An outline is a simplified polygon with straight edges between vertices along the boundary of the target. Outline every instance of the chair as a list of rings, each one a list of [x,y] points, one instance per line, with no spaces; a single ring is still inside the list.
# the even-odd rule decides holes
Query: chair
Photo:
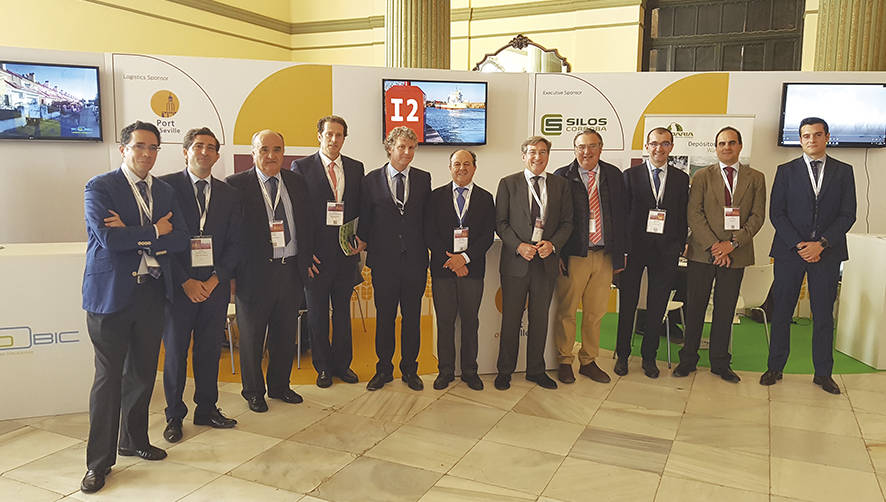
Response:
[[[231,368],[232,374],[236,374],[234,361],[233,342],[232,336],[233,334],[232,328],[236,318],[236,308],[235,303],[231,302],[228,305],[225,330],[227,335],[229,346],[231,362]]]
[[[768,346],[770,337],[768,321],[765,311],[761,307],[767,298],[770,287],[774,279],[773,264],[766,264],[764,265],[754,265],[746,267],[744,273],[736,306],[736,311],[743,309],[760,311],[763,316],[763,324]],[[730,336],[730,346],[732,341]]]
[[[303,319],[305,315],[308,311],[307,309],[301,309],[298,311],[297,326],[297,358],[296,356],[297,369],[300,369],[300,362],[302,343],[302,335]]]
[[[685,325],[683,310],[683,302],[673,300],[675,292],[672,288],[669,295],[666,310],[661,321],[665,323],[666,329],[667,354],[668,368],[672,368],[672,361],[669,324],[667,321],[668,314],[672,311],[679,310],[680,314],[681,324]],[[633,345],[637,322],[637,310],[646,310],[646,302],[648,287],[647,269],[644,269],[641,280],[638,299],[637,308],[634,313],[633,328],[631,334],[631,347]],[[652,319],[647,318],[647,323],[651,325]]]

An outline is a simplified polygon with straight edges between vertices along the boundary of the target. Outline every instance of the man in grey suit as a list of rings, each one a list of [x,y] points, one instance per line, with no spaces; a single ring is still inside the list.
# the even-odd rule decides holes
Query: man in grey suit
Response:
[[[553,390],[558,384],[545,374],[544,352],[547,332],[549,310],[558,271],[559,251],[566,243],[573,229],[573,209],[569,183],[564,178],[546,173],[551,143],[543,137],[533,136],[524,141],[521,146],[524,170],[503,178],[499,183],[496,199],[496,229],[502,241],[500,266],[502,293],[502,321],[495,387],[500,390],[508,390],[518,355],[520,326],[528,295],[529,312],[528,317],[526,379]]]

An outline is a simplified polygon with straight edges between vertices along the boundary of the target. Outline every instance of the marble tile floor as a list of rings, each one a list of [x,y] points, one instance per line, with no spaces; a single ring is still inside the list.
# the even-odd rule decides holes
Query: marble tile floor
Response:
[[[658,380],[647,379],[633,358],[626,378],[613,375],[611,356],[604,351],[598,363],[614,377],[606,386],[580,376],[576,383],[549,392],[515,375],[509,392],[495,391],[491,376],[483,376],[487,390],[474,392],[458,381],[444,391],[432,391],[433,374],[424,376],[426,390],[414,393],[398,380],[376,392],[366,392],[364,383],[349,385],[337,381],[329,390],[297,385],[306,402],[297,406],[270,399],[268,414],[250,413],[234,384],[221,385],[220,406],[241,422],[234,430],[215,430],[185,422],[183,441],[172,445],[162,439],[164,402],[159,380],[151,408],[150,433],[155,445],[168,449],[168,459],[157,463],[120,457],[102,491],[88,496],[77,490],[84,471],[87,415],[79,414],[0,421],[0,501],[106,500],[111,501],[197,501],[406,502],[515,501],[582,502],[590,500],[641,501],[883,501],[886,487],[886,373],[834,376],[845,393],[833,397],[811,383],[811,375],[789,375],[770,389],[757,384],[759,374],[742,373],[739,385],[725,383],[704,368],[682,380],[663,372]]]

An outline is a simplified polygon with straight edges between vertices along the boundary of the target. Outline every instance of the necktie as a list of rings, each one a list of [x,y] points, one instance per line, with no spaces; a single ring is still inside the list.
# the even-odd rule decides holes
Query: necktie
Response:
[[[206,212],[205,199],[205,190],[208,183],[204,180],[199,180],[195,183],[197,190],[197,200],[199,208],[200,214],[201,215]]]
[[[660,176],[662,169],[656,167],[653,171],[653,179],[655,190],[655,194],[657,200],[660,192],[660,187],[661,183]]]
[[[817,182],[819,174],[819,169],[821,168],[822,162],[821,160],[812,160],[810,163],[812,169],[813,177],[816,181],[817,184]]]
[[[404,182],[405,176],[402,172],[395,175],[396,183],[396,197],[398,204],[398,208],[402,211],[405,205],[405,186]]]
[[[730,189],[734,186],[733,178],[735,169],[731,166],[727,166],[723,169],[725,170],[728,183],[728,187],[724,187],[725,195],[725,199],[726,205],[731,207],[733,202],[732,197],[730,193]]]
[[[136,185],[139,191],[140,195],[146,206],[150,207],[148,193],[148,189],[146,181],[142,180],[137,182]],[[161,267],[149,266],[147,268],[149,275],[155,279],[159,278],[161,274]],[[151,219],[151,215],[145,215],[139,204],[140,221],[144,224],[146,219],[149,224],[152,223]]]
[[[286,217],[284,205],[281,199],[274,210],[274,220],[282,220],[284,229],[284,237],[287,245],[290,241],[290,237],[291,237],[288,218]],[[272,207],[277,195],[278,185],[279,180],[275,177],[270,177],[268,181],[269,196],[271,201]]]
[[[466,202],[464,194],[467,188],[463,187],[456,187],[455,189],[457,192],[457,196],[456,200],[458,208],[459,214],[460,224],[462,224],[462,219],[464,211],[465,202]]]
[[[329,163],[328,170],[329,174],[332,184],[333,194],[336,201],[338,201],[337,182],[337,178],[334,170],[335,164],[334,161]]]
[[[590,170],[588,180],[588,189],[589,211],[589,215],[595,221],[594,232],[589,232],[589,241],[591,245],[598,245],[602,238],[602,221],[600,211],[599,190],[595,189],[594,182],[596,175],[593,171]]]
[[[530,217],[530,224],[534,227],[536,221],[540,216],[540,207],[535,197],[532,198]],[[541,200],[541,193],[539,183],[540,176],[533,176],[532,178],[533,188],[538,200]]]

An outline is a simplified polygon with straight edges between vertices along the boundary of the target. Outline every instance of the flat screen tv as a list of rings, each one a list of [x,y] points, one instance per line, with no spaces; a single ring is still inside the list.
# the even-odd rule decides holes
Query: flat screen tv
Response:
[[[486,145],[487,121],[487,82],[403,80],[383,79],[383,129],[385,137],[395,127],[406,126],[413,130],[419,138],[419,144],[440,145]]]
[[[880,83],[784,83],[778,143],[779,146],[800,146],[798,129],[800,121],[804,118],[812,116],[823,118],[828,124],[830,136],[829,146],[838,147],[886,147],[886,84]]]
[[[57,140],[79,140],[102,141],[99,81],[99,69],[95,66],[87,66],[7,61],[0,60],[0,139]]]

